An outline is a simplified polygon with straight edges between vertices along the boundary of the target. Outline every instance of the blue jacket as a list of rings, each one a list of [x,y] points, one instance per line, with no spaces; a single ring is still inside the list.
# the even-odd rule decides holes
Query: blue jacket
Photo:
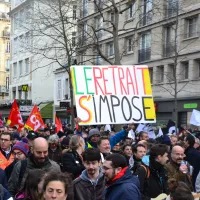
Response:
[[[124,175],[120,178],[107,187],[107,188],[105,191],[105,200],[141,200],[141,199],[140,188],[139,190],[140,185],[139,181],[137,177],[132,175],[129,169],[127,169]]]
[[[124,129],[123,131],[121,131],[117,133],[113,136],[110,137],[110,141],[111,149],[118,143],[122,140],[126,138],[128,134],[128,131],[127,133]],[[89,143],[92,147],[97,148],[97,144],[95,142],[95,144],[90,141],[86,142],[86,148],[88,148],[87,143]],[[78,134],[82,136],[82,132],[76,132],[76,134]]]

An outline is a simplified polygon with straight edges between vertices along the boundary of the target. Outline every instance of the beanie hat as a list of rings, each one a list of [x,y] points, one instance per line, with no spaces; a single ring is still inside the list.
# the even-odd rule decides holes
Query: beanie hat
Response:
[[[12,150],[18,150],[22,151],[27,157],[28,151],[29,153],[29,148],[28,144],[27,144],[23,142],[18,142],[13,146]]]
[[[88,139],[95,135],[99,135],[100,137],[100,133],[98,129],[94,128],[93,130],[92,128],[89,132]]]

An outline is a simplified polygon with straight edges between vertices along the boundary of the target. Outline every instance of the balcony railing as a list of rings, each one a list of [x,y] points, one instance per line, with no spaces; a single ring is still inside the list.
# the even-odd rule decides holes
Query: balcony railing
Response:
[[[146,13],[144,14],[145,13],[141,14],[140,13],[139,20],[140,18],[139,22],[139,26],[141,27],[149,24],[152,22],[153,13],[151,12]]]
[[[175,53],[175,43],[174,42],[170,42],[163,45],[163,57],[169,57],[174,55]]]
[[[177,2],[170,4],[166,6],[165,4],[164,9],[164,15],[165,13],[164,17],[166,18],[170,18],[176,16],[178,13],[179,6],[178,5],[178,0]]]
[[[151,60],[151,48],[144,48],[146,49],[142,49],[138,51],[138,61],[139,63]]]

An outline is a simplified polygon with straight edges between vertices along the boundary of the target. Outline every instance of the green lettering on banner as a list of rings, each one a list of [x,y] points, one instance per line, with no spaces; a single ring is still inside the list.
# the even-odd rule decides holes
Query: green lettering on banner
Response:
[[[92,69],[92,67],[84,67],[84,74],[86,86],[87,94],[89,94],[93,95],[95,93],[93,92],[89,92],[88,85],[88,81],[91,81],[92,79],[87,77],[86,70],[88,69]]]
[[[188,104],[184,104],[184,108],[189,109],[193,109],[198,107],[198,104],[196,103],[192,103]]]
[[[84,92],[79,92],[77,86],[76,73],[75,67],[74,69],[73,67],[74,73],[74,82],[76,90],[76,95],[80,94],[84,94]]]

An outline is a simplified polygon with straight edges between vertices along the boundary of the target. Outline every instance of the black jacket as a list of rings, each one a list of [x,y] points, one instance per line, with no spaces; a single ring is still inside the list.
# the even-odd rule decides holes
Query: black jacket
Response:
[[[79,178],[75,179],[73,182],[73,186],[74,200],[103,200],[103,192],[105,188],[105,183],[103,175],[100,172],[99,178],[96,183],[92,183],[90,179],[88,178],[86,170],[84,170]]]
[[[63,154],[62,161],[63,168],[63,172],[67,172],[72,174],[73,176],[72,178],[74,179],[78,177],[82,172],[85,169],[80,156],[76,151],[70,151],[72,152],[67,152]]]
[[[137,170],[136,173],[138,176],[140,183],[140,188],[142,195],[142,199],[145,200],[149,200],[158,196],[159,194],[164,193],[168,194],[167,177],[167,172],[163,165],[155,161],[150,161],[150,167],[149,165],[150,175],[148,179],[147,176],[147,172],[144,167],[140,166]],[[148,169],[148,166],[145,167]]]
[[[189,164],[193,166],[194,170],[192,176],[193,187],[195,187],[195,184],[197,176],[200,170],[200,152],[194,148],[192,147],[188,147],[185,151],[186,158],[184,159],[189,162]]]
[[[5,168],[5,171],[6,175],[8,181],[10,177],[14,167],[17,162],[15,159],[10,165]]]

